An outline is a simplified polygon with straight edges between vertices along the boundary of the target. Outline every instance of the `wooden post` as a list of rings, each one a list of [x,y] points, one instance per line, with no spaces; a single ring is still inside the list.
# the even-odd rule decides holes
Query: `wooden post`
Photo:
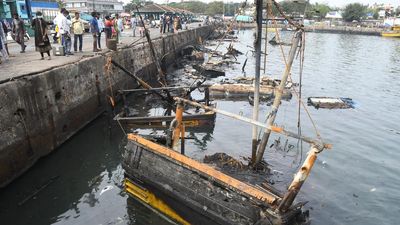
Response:
[[[162,86],[167,86],[167,84],[164,72],[162,70],[155,51],[150,35],[146,27],[142,17],[139,10],[138,6],[136,4],[136,9],[140,19],[143,25],[144,30],[146,38],[150,48],[152,58],[157,68],[158,74],[158,79]],[[166,91],[168,96],[170,96],[168,91]]]
[[[294,37],[289,54],[288,64],[287,62],[286,68],[281,80],[280,84],[278,88],[275,92],[275,97],[270,116],[267,121],[267,126],[269,127],[273,126],[277,113],[281,103],[282,95],[286,85],[286,83],[290,74],[292,65],[300,42],[302,37],[302,30],[300,30],[295,33]],[[271,129],[265,129],[264,133],[259,146],[258,145],[258,149],[255,164],[261,162],[271,133]]]
[[[174,130],[173,134],[172,143],[172,147],[174,150],[178,150],[178,148],[179,140],[182,134],[183,122],[183,102],[178,100],[177,103],[176,113],[175,117],[177,124]]]
[[[317,158],[317,154],[322,151],[314,145],[312,145],[310,150],[301,168],[300,169],[296,174],[291,184],[288,189],[288,191],[280,203],[277,209],[278,211],[285,212],[292,204],[303,184],[309,175],[310,172]]]
[[[262,8],[263,0],[257,0],[256,2],[257,22],[257,32],[255,45],[256,57],[256,61],[254,89],[254,100],[253,115],[252,119],[256,121],[258,121],[259,115],[259,95],[260,89],[261,57],[261,53],[262,31],[262,19],[263,21],[262,12]],[[257,147],[258,142],[257,138],[258,134],[258,127],[255,125],[253,125],[252,132],[252,153],[251,162],[254,163],[256,159]]]

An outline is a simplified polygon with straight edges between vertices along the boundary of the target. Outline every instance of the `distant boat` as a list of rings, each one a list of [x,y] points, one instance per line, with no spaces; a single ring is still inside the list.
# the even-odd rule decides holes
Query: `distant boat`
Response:
[[[393,25],[389,31],[383,31],[381,34],[381,36],[386,37],[396,37],[400,38],[400,25],[395,25],[394,27]]]

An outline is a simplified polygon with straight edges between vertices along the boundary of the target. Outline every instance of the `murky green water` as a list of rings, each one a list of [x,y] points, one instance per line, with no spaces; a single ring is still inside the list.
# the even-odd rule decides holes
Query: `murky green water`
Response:
[[[334,145],[333,150],[327,150],[320,155],[310,177],[299,195],[300,199],[310,201],[307,205],[311,212],[312,224],[354,224],[358,225],[397,224],[397,216],[400,212],[399,202],[400,172],[400,40],[366,36],[307,33],[307,41],[304,79],[303,100],[310,96],[351,97],[357,102],[355,110],[310,110],[323,138]],[[123,133],[104,115],[92,123],[49,156],[41,160],[29,171],[5,189],[0,191],[0,218],[1,224],[160,224],[169,224],[161,218],[137,202],[129,200],[122,190],[121,183],[123,172],[120,163],[124,142]],[[187,146],[187,153],[200,160],[206,154],[225,151],[237,158],[250,155],[251,139],[251,126],[219,115],[213,133],[203,134],[196,134],[196,140],[191,140]],[[300,158],[297,148],[287,154],[275,149],[268,149],[265,158],[277,173],[287,173],[274,182],[283,187],[290,182],[291,175],[296,171]],[[291,130],[296,130],[297,117],[296,102],[293,98],[291,102],[283,102],[277,123]],[[283,71],[282,60],[277,47],[268,46],[268,74],[278,77]],[[217,101],[219,108],[251,117],[251,109],[248,101]],[[252,31],[245,31],[239,34],[240,43],[236,43],[235,46],[246,53],[246,45],[252,45]],[[303,134],[314,137],[314,133],[306,115],[302,113]],[[236,65],[226,71],[229,78],[241,75],[241,65]],[[248,77],[254,75],[254,60],[248,52],[249,59],[246,69]],[[53,182],[28,201],[22,201],[53,178]],[[265,105],[261,105],[261,115],[266,115],[270,108]],[[296,63],[292,77],[297,78],[298,64]],[[239,62],[245,62],[245,55],[238,57]],[[304,145],[303,159],[308,147]],[[285,33],[285,37],[290,39],[290,33]],[[292,145],[297,143],[293,140],[288,140]],[[271,140],[276,140],[278,136],[272,136]]]

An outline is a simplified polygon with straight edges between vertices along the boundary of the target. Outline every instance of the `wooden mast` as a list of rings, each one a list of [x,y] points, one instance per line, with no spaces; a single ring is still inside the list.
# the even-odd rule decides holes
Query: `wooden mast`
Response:
[[[286,67],[285,71],[281,79],[280,84],[278,88],[275,92],[275,97],[271,112],[270,111],[269,117],[267,121],[267,126],[273,126],[274,122],[281,103],[282,95],[283,91],[285,88],[291,69],[298,47],[301,42],[302,36],[302,30],[300,29],[295,33],[294,37],[289,54],[289,58]],[[271,129],[265,129],[264,133],[259,146],[258,147],[256,159],[255,164],[259,163],[262,159],[271,133]]]
[[[262,31],[262,8],[263,0],[258,0],[256,1],[257,23],[257,32],[255,44],[256,60],[254,90],[254,99],[253,116],[253,120],[258,121],[259,115],[259,97],[260,87],[261,53]],[[258,127],[255,125],[253,125],[252,132],[252,161],[250,162],[254,163],[256,158],[258,140],[257,135],[258,137]]]

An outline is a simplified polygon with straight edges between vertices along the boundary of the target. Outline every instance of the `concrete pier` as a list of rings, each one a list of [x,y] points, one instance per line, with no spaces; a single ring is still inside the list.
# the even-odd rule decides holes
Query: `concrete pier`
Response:
[[[94,55],[68,57],[64,62],[60,61],[50,65],[47,60],[35,62],[30,65],[25,62],[6,67],[2,65],[0,73],[0,187],[4,187],[10,182],[32,166],[38,159],[50,153],[109,107],[108,96],[120,89],[132,88],[138,84],[115,67],[108,76],[104,67],[109,57],[145,80],[155,80],[157,72],[151,57],[149,47],[145,41],[131,46],[127,45],[121,46],[117,52],[107,51]],[[197,27],[197,28],[157,37],[153,41],[159,59],[167,65],[173,62],[179,53],[181,48],[196,41],[200,35],[204,39],[211,31],[212,27]],[[55,61],[62,58],[54,57]]]

